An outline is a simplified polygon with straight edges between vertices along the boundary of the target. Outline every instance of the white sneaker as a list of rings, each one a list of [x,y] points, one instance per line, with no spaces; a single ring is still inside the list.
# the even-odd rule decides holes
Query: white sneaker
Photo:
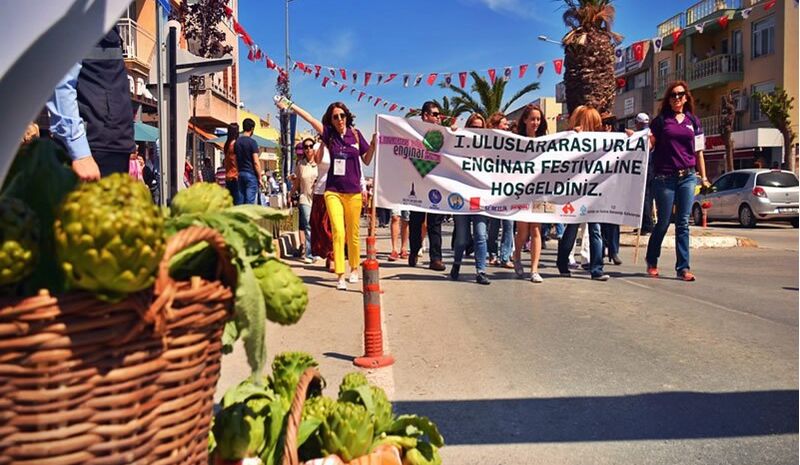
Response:
[[[541,275],[537,272],[533,272],[531,276],[531,282],[536,283],[542,283],[543,281],[543,279]]]
[[[337,290],[341,290],[346,291],[347,289],[347,283],[343,276],[342,278],[340,278],[336,286]]]
[[[312,264],[316,261],[313,258],[309,257],[305,257],[303,260],[304,263],[307,264]]]
[[[350,283],[358,283],[359,279],[358,273],[354,271],[353,273],[352,271],[349,277],[348,280]]]

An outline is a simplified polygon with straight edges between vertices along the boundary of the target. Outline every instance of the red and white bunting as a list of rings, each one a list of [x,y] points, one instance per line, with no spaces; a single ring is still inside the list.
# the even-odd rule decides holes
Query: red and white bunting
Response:
[[[330,81],[330,78],[326,76],[324,76],[322,82],[322,87],[326,87],[328,82]]]
[[[719,18],[718,19],[717,21],[724,30],[727,26],[730,18],[726,15],[724,15]]]
[[[368,85],[371,78],[372,74],[371,72],[365,72],[364,75],[364,86],[366,86]]]
[[[562,73],[563,65],[563,59],[554,59],[553,61],[555,72],[560,75]]]
[[[490,69],[488,69],[488,75],[490,79],[491,84],[494,84],[496,79],[496,70],[492,68]]]
[[[632,47],[634,58],[637,61],[642,61],[644,58],[644,42],[636,42]]]
[[[439,73],[430,73],[427,79],[427,84],[430,86],[432,86],[435,82],[437,80],[438,74]]]
[[[519,77],[521,80],[524,76],[527,70],[529,65],[527,64],[523,64],[519,66]]]
[[[545,63],[543,62],[541,62],[536,64],[537,75],[537,79],[541,77],[543,74],[545,70]]]
[[[677,43],[682,35],[683,31],[682,29],[675,29],[677,30],[673,31],[671,35],[674,43]]]
[[[768,11],[774,7],[776,6],[777,0],[769,0],[764,6],[764,11]]]
[[[459,79],[460,87],[463,89],[465,87],[466,83],[467,73],[465,72],[459,72]]]

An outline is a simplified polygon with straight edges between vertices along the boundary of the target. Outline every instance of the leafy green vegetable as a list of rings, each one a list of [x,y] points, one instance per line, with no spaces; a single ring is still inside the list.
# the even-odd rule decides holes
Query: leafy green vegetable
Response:
[[[441,465],[442,461],[437,448],[429,443],[425,442],[419,442],[416,448],[410,449],[405,451],[405,462],[409,465]]]
[[[413,415],[402,415],[397,417],[388,431],[389,435],[412,436],[418,436],[427,435],[431,444],[437,447],[444,447],[444,439],[433,422],[428,417]]]

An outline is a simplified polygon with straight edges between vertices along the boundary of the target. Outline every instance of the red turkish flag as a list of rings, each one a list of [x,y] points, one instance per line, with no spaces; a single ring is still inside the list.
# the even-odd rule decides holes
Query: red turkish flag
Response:
[[[672,32],[672,34],[673,42],[677,43],[679,40],[683,32],[683,30],[682,29],[678,29]]]
[[[361,91],[359,92],[359,96],[357,100],[359,102],[360,102],[362,98],[366,95],[365,92]]]
[[[377,106],[379,102],[383,99],[378,97],[378,98],[375,99],[374,107],[375,106]]]
[[[521,80],[524,76],[527,70],[529,65],[528,64],[524,64],[519,66],[519,77]]]
[[[299,69],[304,72],[306,71],[306,65],[302,62],[297,61],[296,64]]]
[[[642,42],[638,42],[633,45],[633,51],[634,59],[637,61],[642,61],[644,58],[644,43]]]
[[[315,71],[315,78],[319,78],[321,70],[321,65],[314,65]]]
[[[346,69],[342,68],[340,69],[340,73],[342,77],[342,79],[347,79]]]
[[[389,111],[391,112],[395,110],[396,108],[397,110],[397,105],[398,104],[392,103],[388,110]]]
[[[729,20],[728,16],[722,16],[717,20],[718,22],[722,28],[726,28],[728,24]]]
[[[384,82],[384,83],[388,83],[394,79],[397,75],[397,73],[391,73],[388,77]]]
[[[427,79],[427,83],[432,86],[435,82],[438,76],[438,74],[436,73],[430,73]]]
[[[247,57],[249,61],[255,61],[255,56],[253,48],[250,48]]]
[[[342,91],[343,93],[343,90],[348,86],[344,84],[342,84],[339,89],[340,94]]]
[[[560,75],[562,73],[563,63],[563,59],[554,59],[553,62],[555,70],[556,73]]]
[[[326,75],[326,77],[323,77],[322,86],[322,87],[326,87],[327,83],[330,81],[330,77],[329,79]]]
[[[764,6],[764,10],[767,11],[768,11],[776,5],[777,1],[778,0],[769,0]]]
[[[489,68],[488,73],[490,80],[491,83],[494,84],[496,79],[496,73],[495,69],[490,69]]]
[[[276,64],[273,60],[268,57],[267,56],[266,63],[267,67],[270,69],[274,69],[276,68]]]
[[[366,86],[368,85],[371,78],[372,73],[370,72],[366,72],[364,73],[365,77],[364,84]]]
[[[466,84],[467,73],[465,72],[459,72],[459,79],[461,88],[464,88]]]
[[[624,88],[626,84],[627,80],[623,77],[619,77],[621,78],[617,78],[616,83],[618,88]]]

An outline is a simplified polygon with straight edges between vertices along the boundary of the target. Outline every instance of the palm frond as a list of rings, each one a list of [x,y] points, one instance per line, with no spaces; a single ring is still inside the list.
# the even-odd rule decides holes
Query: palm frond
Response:
[[[539,82],[534,82],[527,85],[521,89],[510,98],[504,105],[501,110],[504,114],[508,108],[516,101],[520,98],[529,93],[539,89],[540,87]]]

